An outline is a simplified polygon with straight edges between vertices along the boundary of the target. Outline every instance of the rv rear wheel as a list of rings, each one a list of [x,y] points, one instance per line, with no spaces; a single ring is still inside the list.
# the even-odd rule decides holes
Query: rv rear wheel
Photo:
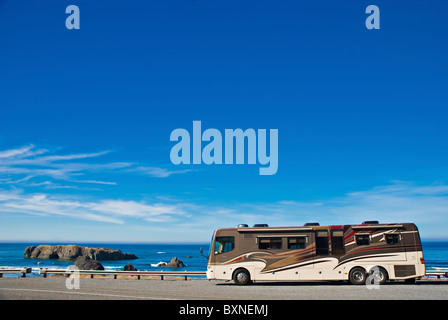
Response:
[[[366,278],[366,273],[364,269],[360,267],[354,267],[350,272],[349,280],[351,284],[357,285],[361,285],[365,284]]]
[[[250,283],[250,275],[248,271],[244,269],[239,269],[234,272],[233,277],[234,282],[239,285],[246,285]]]
[[[388,274],[386,270],[384,268],[380,267],[373,267],[369,272],[369,276],[370,276],[372,280],[372,284],[376,283],[375,282],[380,285],[383,285],[388,279]]]

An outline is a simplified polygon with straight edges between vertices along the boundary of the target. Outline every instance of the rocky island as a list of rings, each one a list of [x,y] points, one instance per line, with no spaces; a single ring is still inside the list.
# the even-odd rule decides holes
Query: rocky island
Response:
[[[124,253],[122,251],[118,250],[103,248],[92,248],[75,245],[40,245],[38,246],[30,246],[25,249],[24,254],[24,258],[41,259],[50,259],[73,260],[77,259],[79,257],[87,257],[92,260],[122,260],[139,259],[134,254]]]

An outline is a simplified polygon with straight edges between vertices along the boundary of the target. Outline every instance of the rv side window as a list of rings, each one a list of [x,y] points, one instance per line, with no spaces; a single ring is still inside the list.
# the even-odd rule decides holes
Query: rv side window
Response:
[[[326,231],[317,231],[316,234],[316,254],[319,255],[328,255],[329,253],[329,241],[328,232]]]
[[[235,244],[234,237],[232,236],[226,236],[224,237],[216,237],[215,242],[214,251],[215,249],[215,254],[219,254],[231,251],[232,250],[235,248]]]
[[[369,245],[370,243],[370,235],[356,235],[355,237],[357,245]]]
[[[304,236],[302,237],[300,237],[288,238],[288,249],[304,249],[306,246],[306,239],[308,239]]]
[[[386,239],[386,243],[392,245],[401,243],[400,242],[401,238],[400,234],[387,234],[385,235]]]
[[[345,253],[344,242],[344,232],[341,230],[336,230],[332,231],[332,236],[331,240],[332,248],[332,254],[335,255],[342,255]]]
[[[277,249],[281,249],[282,247],[282,238],[258,238],[259,249],[268,250]]]

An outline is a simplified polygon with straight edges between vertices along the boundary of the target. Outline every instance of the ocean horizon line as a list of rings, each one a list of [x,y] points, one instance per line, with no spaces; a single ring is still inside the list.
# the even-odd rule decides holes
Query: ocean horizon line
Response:
[[[27,240],[21,241],[14,241],[0,240],[0,244],[46,244],[75,245],[101,244],[134,245],[210,245],[210,243],[202,242],[181,242],[183,243],[177,242],[111,242],[103,241],[99,242],[93,241],[54,241],[56,240],[46,241],[42,240],[32,241]]]

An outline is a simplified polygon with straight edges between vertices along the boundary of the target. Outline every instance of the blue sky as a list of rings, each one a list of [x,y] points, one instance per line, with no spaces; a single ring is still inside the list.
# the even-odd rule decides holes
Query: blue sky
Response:
[[[389,222],[416,222],[424,239],[446,239],[448,222],[447,59],[446,1],[316,1],[305,3],[294,1],[170,1],[0,1],[0,241],[115,242],[208,242],[213,229],[244,223],[268,223],[272,225],[300,225],[309,221],[319,221],[323,224],[358,223],[368,219]],[[203,129],[279,129],[278,173],[271,176],[259,176],[259,165],[173,165],[170,160],[170,133],[178,127],[192,131],[193,120],[202,121]],[[381,30],[366,30],[365,7],[375,3],[381,10]],[[65,7],[72,4],[80,6],[81,29],[67,31]]]

